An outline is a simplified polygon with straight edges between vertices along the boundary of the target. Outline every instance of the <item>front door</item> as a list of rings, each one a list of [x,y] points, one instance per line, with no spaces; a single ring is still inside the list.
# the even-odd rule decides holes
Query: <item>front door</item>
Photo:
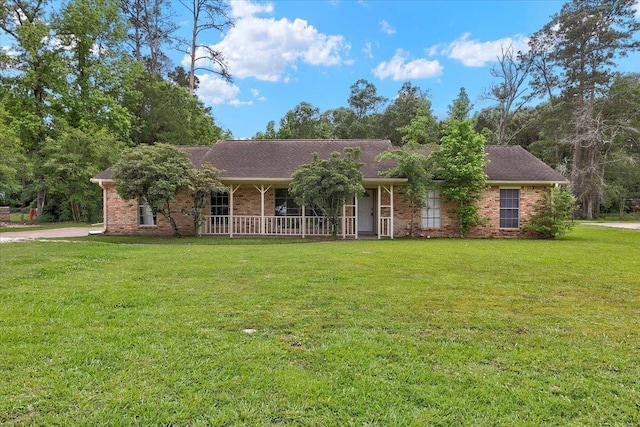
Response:
[[[374,230],[374,211],[373,190],[367,189],[362,197],[358,199],[358,233],[372,233]]]

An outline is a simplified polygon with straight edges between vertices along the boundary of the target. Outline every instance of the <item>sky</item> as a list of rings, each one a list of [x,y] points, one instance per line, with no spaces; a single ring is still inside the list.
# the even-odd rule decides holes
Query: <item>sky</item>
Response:
[[[230,12],[236,25],[224,33],[204,33],[202,41],[225,54],[234,81],[230,84],[205,71],[197,72],[200,82],[198,96],[212,111],[217,123],[232,132],[235,138],[249,138],[264,130],[270,119],[276,122],[302,101],[307,102],[324,111],[348,105],[350,86],[361,78],[375,84],[379,94],[393,100],[403,83],[408,81],[428,92],[436,117],[445,118],[448,106],[457,96],[461,87],[465,88],[477,110],[491,105],[480,96],[495,81],[489,73],[503,47],[513,46],[515,50],[526,49],[527,37],[544,26],[562,7],[563,1],[547,0],[414,0],[410,1],[360,0],[304,0],[256,1],[230,0]],[[621,71],[640,71],[640,55],[635,54],[621,63]],[[189,61],[184,57],[173,59],[186,67]],[[640,20],[640,1],[636,14]]]

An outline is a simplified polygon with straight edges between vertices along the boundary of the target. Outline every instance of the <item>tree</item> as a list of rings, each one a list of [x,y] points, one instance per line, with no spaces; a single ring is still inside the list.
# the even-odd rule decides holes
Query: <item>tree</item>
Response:
[[[228,192],[228,188],[219,181],[219,174],[222,172],[211,165],[205,162],[200,169],[192,168],[189,178],[188,191],[192,201],[191,209],[187,214],[192,216],[194,223],[194,232],[197,233],[200,227],[205,221],[204,210],[209,204],[211,199],[211,192],[217,192],[224,193]]]
[[[102,215],[102,192],[96,185],[91,183],[90,179],[112,164],[117,158],[122,146],[123,142],[117,140],[112,133],[105,129],[86,123],[83,128],[77,128],[64,124],[58,123],[56,133],[47,143],[43,153],[45,160],[42,165],[42,169],[49,198],[49,210],[53,212],[58,219],[88,222],[96,222]]]
[[[449,119],[452,119],[460,121],[464,121],[469,119],[471,111],[473,107],[468,96],[465,88],[461,86],[459,93],[457,97],[452,104],[448,107]]]
[[[515,132],[509,132],[509,127],[512,117],[526,105],[536,94],[526,82],[529,75],[529,70],[532,65],[527,60],[520,61],[517,54],[513,50],[513,46],[511,45],[506,48],[501,48],[501,53],[498,59],[498,64],[491,69],[491,75],[500,81],[492,86],[484,93],[484,98],[497,101],[497,107],[498,116],[496,134],[496,143],[499,145],[510,144]]]
[[[316,139],[327,138],[329,135],[329,128],[326,122],[320,113],[320,109],[306,102],[301,102],[292,110],[288,111],[280,121],[279,129],[276,135],[278,139]]]
[[[572,148],[571,177],[572,187],[582,208],[583,215],[590,219],[599,208],[604,182],[603,173],[606,156],[604,152],[606,142],[603,138],[609,133],[607,129],[603,129],[602,112],[597,103],[598,98],[606,92],[615,74],[613,70],[616,59],[640,48],[640,41],[634,36],[640,28],[640,23],[635,15],[635,0],[572,0],[564,5],[559,13],[553,16],[551,21],[531,37],[529,58],[534,64],[535,73],[533,83],[545,87],[550,96],[558,91],[564,102],[570,106],[572,113],[570,130],[567,134],[567,139]]]
[[[438,125],[435,118],[432,114],[426,103],[418,105],[415,115],[410,121],[409,125],[398,128],[398,130],[402,136],[401,140],[404,145],[408,145],[417,148],[418,146],[433,143],[436,141],[438,129]]]
[[[575,200],[570,191],[564,187],[553,187],[549,189],[535,205],[535,215],[531,217],[529,221],[524,228],[537,234],[541,239],[552,239],[565,233],[573,227],[573,223],[571,220],[571,214]]]
[[[435,165],[435,177],[443,180],[442,187],[442,194],[446,196],[456,204],[455,212],[458,216],[460,237],[465,237],[470,228],[480,223],[477,203],[486,187],[487,176],[484,170],[487,164],[485,149],[485,137],[473,131],[472,120],[461,121],[456,119],[448,119],[444,125],[444,135],[441,141],[441,149],[433,152],[430,156]]]
[[[339,139],[356,139],[360,137],[360,130],[359,121],[355,113],[351,109],[344,107],[340,107],[335,109],[329,110],[322,114],[322,118],[327,124],[330,130],[329,137]]]
[[[348,103],[355,113],[358,118],[362,119],[377,112],[380,106],[386,102],[386,98],[377,94],[377,88],[371,83],[364,79],[360,79],[350,87],[350,95],[348,99]]]
[[[26,159],[19,137],[12,127],[13,120],[6,111],[3,104],[0,102],[0,160],[0,191],[0,203],[4,203],[5,200],[10,200],[12,196],[18,193],[20,189],[21,178]]]
[[[438,139],[437,119],[433,116],[431,104],[426,92],[422,91],[419,87],[413,85],[409,82],[405,82],[402,86],[393,102],[386,108],[379,118],[380,124],[378,127],[380,131],[379,137],[383,137],[389,139],[394,146],[399,146],[403,144],[403,129],[411,125],[411,121],[419,115],[423,117],[425,130],[429,135],[422,140],[432,142]]]
[[[394,160],[396,165],[384,173],[384,176],[406,178],[408,182],[404,185],[399,187],[399,191],[406,195],[411,205],[411,216],[410,235],[413,235],[414,214],[416,210],[423,207],[428,190],[433,188],[433,166],[429,158],[418,150],[418,144],[408,144],[400,148],[395,148],[387,150],[379,155],[377,160]]]
[[[34,171],[33,176],[23,176],[22,183],[30,197],[35,194],[39,220],[44,210],[46,196],[45,177],[41,174],[43,160],[42,150],[46,143],[50,130],[48,122],[54,113],[49,102],[52,94],[63,84],[65,72],[61,57],[61,49],[53,43],[54,31],[51,23],[52,17],[45,2],[41,0],[8,0],[0,3],[0,28],[12,43],[13,56],[3,56],[3,60],[8,61],[7,67],[0,68],[4,73],[2,77],[2,85],[9,95],[4,99],[7,110],[15,119],[14,127],[20,138],[22,150],[27,156],[28,169]]]
[[[153,79],[160,79],[168,69],[170,61],[165,53],[166,47],[171,45],[174,40],[174,33],[180,28],[174,20],[174,13],[171,8],[171,2],[167,0],[121,0],[121,7],[130,24],[129,40],[131,45],[133,57],[138,61],[142,61]]]
[[[138,111],[142,114],[136,119],[131,138],[135,145],[140,144],[152,144],[158,142],[172,143],[178,145],[209,145],[218,140],[228,138],[230,134],[217,125],[210,113],[210,109],[206,107],[195,97],[189,94],[185,88],[177,86],[163,80],[154,80],[146,76],[138,81],[141,86],[141,99],[133,98],[132,101],[143,107]],[[134,104],[130,108],[137,108]]]
[[[312,162],[302,166],[292,174],[292,180],[289,186],[289,191],[298,205],[305,206],[317,206],[328,219],[333,238],[337,236],[339,225],[339,218],[342,207],[348,198],[361,196],[365,192],[362,182],[363,176],[360,170],[363,164],[357,161],[360,153],[360,148],[344,148],[344,158],[337,152],[333,152],[328,159],[321,159],[318,154],[314,153]]]
[[[232,79],[227,66],[225,57],[221,51],[217,51],[206,45],[199,42],[203,32],[210,30],[222,32],[234,24],[228,14],[228,3],[222,0],[178,0],[181,5],[189,12],[192,22],[191,37],[189,43],[189,48],[184,52],[188,55],[190,60],[189,71],[189,83],[188,87],[190,94],[194,95],[196,87],[196,80],[195,71],[198,69],[204,69],[220,76],[229,83]],[[196,67],[197,63],[203,60],[207,60],[213,64],[215,68],[201,67]]]
[[[120,196],[125,199],[143,199],[150,207],[154,214],[160,214],[168,220],[172,227],[175,235],[179,236],[179,230],[175,220],[172,215],[170,204],[178,192],[189,188],[192,165],[188,155],[184,152],[169,144],[158,144],[156,145],[142,145],[124,150],[120,158],[113,167],[113,178],[115,187]]]

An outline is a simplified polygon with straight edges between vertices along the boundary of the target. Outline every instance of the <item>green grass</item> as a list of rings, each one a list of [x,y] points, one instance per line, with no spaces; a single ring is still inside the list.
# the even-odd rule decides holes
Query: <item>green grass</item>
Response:
[[[581,226],[557,241],[511,240],[475,240],[313,241],[217,239],[113,239],[94,236],[69,242],[30,242],[3,244],[0,248],[0,425],[232,425],[269,426],[576,425],[638,425],[640,418],[640,232]]]

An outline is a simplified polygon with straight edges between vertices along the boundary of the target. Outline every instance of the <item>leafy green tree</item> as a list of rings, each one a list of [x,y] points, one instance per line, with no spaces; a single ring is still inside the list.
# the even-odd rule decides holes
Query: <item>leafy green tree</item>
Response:
[[[377,113],[379,108],[388,100],[385,97],[378,95],[376,86],[364,79],[360,79],[350,87],[350,95],[348,99],[349,105],[359,119],[362,119]]]
[[[454,101],[448,108],[449,118],[454,120],[463,121],[469,119],[471,110],[472,110],[473,106],[464,87],[461,87],[459,93],[457,97]]]
[[[153,80],[147,75],[140,78],[138,82],[142,90],[140,94],[141,98],[135,97],[129,98],[132,103],[137,102],[141,109],[135,105],[127,105],[133,110],[138,109],[138,115],[134,120],[132,139],[134,145],[141,144],[152,144],[158,142],[172,143],[178,145],[209,145],[218,140],[228,138],[230,134],[217,125],[210,113],[210,109],[206,107],[195,97],[190,95],[186,89],[162,80]]]
[[[8,113],[15,117],[14,126],[22,144],[22,152],[27,155],[27,170],[33,171],[33,175],[21,177],[27,198],[35,197],[39,220],[45,207],[46,194],[45,177],[42,173],[43,150],[51,130],[49,123],[54,114],[51,103],[52,94],[58,93],[63,84],[66,73],[61,57],[61,50],[53,41],[55,35],[52,23],[53,17],[46,3],[40,0],[7,0],[0,3],[0,28],[4,33],[3,44],[11,44],[12,56],[5,55],[1,58],[7,62],[0,70],[3,89],[6,93],[5,104]]]
[[[279,129],[276,134],[277,139],[320,139],[329,137],[329,128],[328,124],[320,114],[320,109],[306,102],[301,102],[292,110],[288,111],[280,121]]]
[[[3,104],[0,102],[0,160],[0,192],[4,195],[2,203],[11,199],[20,191],[21,183],[21,179],[25,165],[26,157],[19,139],[18,135],[12,127],[14,121],[6,111]]]
[[[357,139],[361,136],[360,122],[353,110],[345,107],[340,107],[323,113],[323,119],[328,124],[330,131],[329,137],[339,139]]]
[[[206,163],[199,169],[193,167],[189,176],[189,181],[187,189],[192,200],[191,210],[186,213],[192,217],[194,222],[194,232],[197,233],[200,227],[205,221],[204,209],[209,205],[212,192],[228,192],[228,188],[220,182],[219,177],[221,171],[217,169],[210,164]]]
[[[348,198],[361,196],[365,192],[362,182],[363,176],[360,170],[363,164],[357,161],[360,153],[360,148],[345,148],[343,157],[337,152],[333,152],[328,159],[321,159],[318,154],[314,153],[312,162],[302,166],[292,174],[292,180],[289,186],[289,191],[299,206],[317,206],[328,219],[333,237],[337,236],[339,225],[339,218],[342,207]]]
[[[277,139],[277,133],[275,130],[275,121],[271,120],[267,124],[264,132],[259,131],[254,135],[252,139],[262,140],[271,139]]]
[[[473,130],[472,120],[461,121],[456,119],[448,119],[444,125],[444,135],[441,141],[441,149],[433,152],[430,156],[435,165],[435,177],[443,180],[442,187],[442,194],[446,196],[457,205],[455,211],[458,217],[460,237],[465,237],[470,228],[480,223],[477,203],[486,187],[487,176],[484,170],[487,164],[485,149],[485,138]]]
[[[48,141],[43,152],[45,160],[42,166],[49,197],[49,212],[55,211],[58,219],[88,222],[94,222],[102,216],[101,204],[102,200],[102,193],[96,185],[91,183],[90,179],[105,169],[115,161],[124,143],[115,139],[113,135],[107,129],[94,127],[88,124],[86,129],[81,129],[59,124],[55,136]]]
[[[543,239],[552,239],[569,231],[573,226],[571,219],[571,215],[575,200],[570,191],[564,187],[553,187],[549,189],[535,205],[536,214],[525,224],[524,228],[535,233],[539,237]]]
[[[415,115],[407,126],[400,127],[398,130],[402,135],[402,143],[416,148],[421,145],[425,145],[435,143],[438,132],[438,125],[435,118],[431,113],[426,103],[423,103],[417,107]]]
[[[423,138],[420,143],[433,142],[438,139],[438,126],[436,118],[433,116],[431,104],[426,92],[406,81],[402,86],[393,102],[389,104],[379,118],[379,136],[390,140],[394,146],[399,146],[403,144],[404,129],[412,124],[410,123],[419,116],[424,123],[422,127],[427,135]]]
[[[143,198],[150,207],[154,214],[160,214],[166,218],[171,225],[176,236],[180,234],[175,219],[173,218],[170,205],[179,191],[188,189],[191,184],[190,175],[193,167],[188,155],[174,146],[162,143],[155,145],[142,145],[124,150],[120,158],[113,167],[113,178],[115,187],[120,196],[125,199],[138,199]]]

